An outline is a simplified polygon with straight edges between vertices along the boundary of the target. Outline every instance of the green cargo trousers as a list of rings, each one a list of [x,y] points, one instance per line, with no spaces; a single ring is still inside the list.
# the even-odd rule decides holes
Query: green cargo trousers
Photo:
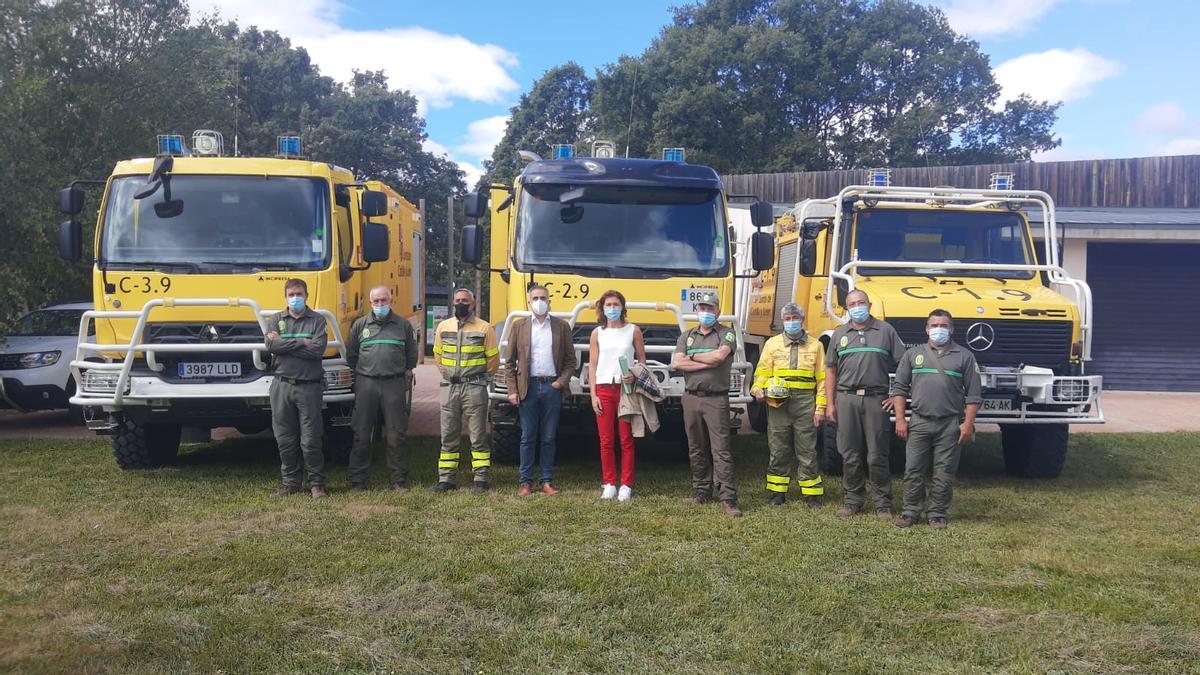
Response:
[[[471,464],[475,482],[487,482],[490,474],[490,450],[487,429],[488,397],[486,385],[481,381],[472,383],[442,384],[441,389],[441,450],[438,463],[439,482],[455,483],[460,457],[461,428],[465,419],[471,450]]]
[[[408,386],[405,376],[382,378],[361,375],[356,376],[354,385],[355,403],[352,419],[354,440],[349,459],[349,474],[351,485],[366,485],[372,457],[371,437],[379,415],[382,410],[387,449],[386,458],[391,484],[407,482],[409,465],[407,448],[405,443],[409,413],[405,402]]]
[[[926,474],[931,472],[928,513],[929,518],[945,518],[952,499],[953,487],[962,449],[958,443],[960,431],[960,417],[954,416],[936,418],[912,414],[909,426],[909,434],[906,446],[906,465],[904,479],[904,499],[903,516],[919,519],[926,497]]]
[[[721,501],[737,500],[733,461],[730,444],[729,423],[730,418],[728,395],[702,396],[684,393],[682,397],[683,419],[689,447],[689,458],[693,476],[692,483],[694,491],[712,494],[714,486]]]
[[[888,414],[882,410],[882,403],[888,397],[884,394],[862,395],[840,391],[836,393],[838,450],[843,460],[844,505],[856,508],[863,508],[865,500],[865,482],[862,458],[865,449],[873,502],[876,509],[891,509],[892,496],[889,460],[890,428]]]
[[[275,377],[269,390],[272,415],[272,428],[278,447],[281,463],[282,486],[286,489],[299,489],[302,485],[302,467],[307,474],[309,486],[324,487],[326,482],[322,444],[323,427],[322,412],[322,384],[318,382],[313,383],[291,384]]]
[[[803,497],[824,495],[824,488],[816,457],[816,429],[812,422],[815,406],[814,398],[810,392],[803,392],[798,396],[789,397],[783,405],[777,408],[768,406],[767,434],[769,450],[769,460],[766,479],[767,490],[774,493],[786,493],[789,488],[793,465],[798,467],[795,477]]]

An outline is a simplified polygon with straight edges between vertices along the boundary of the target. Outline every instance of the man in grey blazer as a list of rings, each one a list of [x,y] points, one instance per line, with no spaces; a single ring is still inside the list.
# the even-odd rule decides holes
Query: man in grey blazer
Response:
[[[553,484],[553,476],[557,429],[563,396],[575,371],[577,363],[568,321],[550,316],[549,293],[546,287],[535,284],[528,289],[527,294],[532,317],[515,320],[503,353],[506,385],[510,404],[518,406],[521,430],[519,496],[532,494],[534,449],[540,439],[540,474],[541,491],[549,496],[559,493]]]

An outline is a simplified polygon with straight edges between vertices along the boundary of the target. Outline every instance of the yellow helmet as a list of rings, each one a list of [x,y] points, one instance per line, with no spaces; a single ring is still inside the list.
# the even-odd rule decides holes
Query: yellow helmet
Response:
[[[772,377],[767,380],[766,394],[768,398],[779,399],[785,399],[789,397],[789,391],[786,386],[785,380],[780,377]]]

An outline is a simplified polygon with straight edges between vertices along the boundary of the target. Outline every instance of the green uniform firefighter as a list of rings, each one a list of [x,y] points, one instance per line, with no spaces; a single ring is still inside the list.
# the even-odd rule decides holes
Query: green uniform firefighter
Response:
[[[928,499],[929,526],[934,529],[945,529],[962,445],[972,439],[976,415],[981,404],[981,383],[976,361],[972,353],[952,340],[953,320],[949,312],[937,309],[930,313],[926,326],[929,342],[910,348],[898,364],[892,390],[896,419],[896,434],[907,441],[903,514],[895,523],[896,527],[907,528],[915,524],[920,517],[926,498],[926,474],[931,472]],[[911,397],[912,420],[905,421],[906,400]]]
[[[392,294],[390,288],[381,285],[370,290],[371,313],[355,320],[347,340],[347,361],[355,375],[354,387],[355,403],[352,420],[354,440],[349,463],[351,491],[365,490],[371,461],[371,437],[380,413],[382,411],[387,448],[386,458],[392,490],[404,491],[408,489],[408,454],[405,442],[409,414],[408,399],[418,358],[418,342],[410,320],[391,311]]]
[[[307,306],[307,285],[303,279],[290,279],[285,283],[284,291],[288,309],[270,316],[265,342],[272,359],[271,371],[273,376],[269,392],[272,415],[272,425],[280,456],[282,485],[275,495],[281,497],[302,490],[302,469],[306,473],[312,496],[317,499],[327,496],[322,444],[323,426],[322,414],[324,369],[322,361],[327,342],[326,319]]]
[[[849,517],[863,510],[866,497],[866,486],[862,458],[865,453],[873,503],[877,517],[891,519],[892,492],[889,460],[890,434],[889,413],[893,405],[889,393],[889,376],[906,349],[895,329],[887,323],[870,315],[870,299],[864,291],[855,289],[847,294],[845,302],[850,320],[833,332],[826,354],[826,372],[827,419],[837,425],[836,440],[843,464],[844,505],[836,514],[840,517]]]
[[[467,425],[475,492],[485,492],[489,489],[490,451],[486,428],[488,409],[487,379],[496,373],[499,365],[499,351],[493,327],[475,315],[476,301],[473,291],[460,287],[452,293],[454,316],[443,321],[436,327],[434,353],[441,376],[441,450],[438,463],[438,483],[432,488],[436,492],[445,492],[456,489],[456,475],[460,460],[460,441],[463,422]]]
[[[784,332],[766,340],[756,368],[752,395],[768,406],[768,441],[770,457],[766,477],[770,505],[781,505],[785,503],[791,480],[793,467],[799,465],[795,478],[806,506],[817,508],[825,489],[816,459],[816,433],[822,423],[826,405],[824,386],[824,347],[818,339],[807,334],[803,326],[804,310],[796,304],[788,303],[781,310]]]
[[[717,293],[703,292],[698,294],[696,306],[699,325],[683,333],[678,340],[670,367],[684,373],[685,391],[682,397],[685,430],[688,440],[694,495],[689,501],[694,504],[703,504],[711,498],[715,488],[723,509],[730,517],[742,517],[742,511],[738,505],[730,438],[729,387],[736,337],[732,328],[718,324],[719,309]]]

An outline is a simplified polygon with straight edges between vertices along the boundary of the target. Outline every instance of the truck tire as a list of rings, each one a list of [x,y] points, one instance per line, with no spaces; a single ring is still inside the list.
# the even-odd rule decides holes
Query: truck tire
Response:
[[[819,468],[823,475],[837,476],[842,474],[843,464],[837,445],[837,426],[825,421],[818,430],[816,447]]]
[[[327,462],[340,466],[348,465],[354,437],[352,428],[348,426],[326,426],[322,447]]]
[[[516,464],[519,459],[521,436],[521,428],[516,425],[501,425],[492,428],[490,440],[491,457],[493,461],[505,464]]]
[[[767,424],[768,406],[757,401],[751,401],[747,406],[747,414],[752,430],[760,434],[765,434],[767,430]]]
[[[1001,425],[1002,442],[1006,473],[1017,477],[1034,479],[1055,478],[1060,475],[1065,465],[1069,440],[1069,426],[1065,424],[1040,424],[1036,425]]]
[[[174,460],[178,453],[182,427],[178,424],[149,424],[137,422],[124,416],[115,430],[111,439],[111,447],[118,466],[123,470],[140,470],[156,468]]]

